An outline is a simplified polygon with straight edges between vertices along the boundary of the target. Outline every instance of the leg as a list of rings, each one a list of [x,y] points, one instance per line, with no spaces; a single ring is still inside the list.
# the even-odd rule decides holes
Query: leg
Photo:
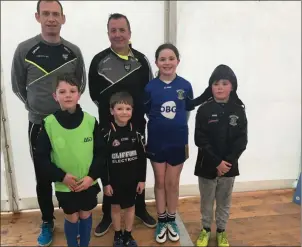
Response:
[[[79,215],[76,211],[76,213],[70,214],[65,214],[65,217],[64,230],[67,242],[68,247],[77,247],[78,245],[77,237],[78,233],[78,225]],[[82,240],[82,235],[81,238]]]
[[[151,162],[153,168],[155,180],[154,191],[158,216],[158,222],[155,233],[155,238],[158,243],[162,243],[166,242],[166,234],[167,230],[166,217],[167,217],[166,212],[166,198],[165,185],[165,181],[166,167],[167,167],[166,163],[163,163]]]
[[[79,214],[80,222],[79,226],[80,240],[80,247],[85,247],[89,246],[90,239],[92,226],[92,215],[91,211],[80,211]]]
[[[42,177],[40,170],[40,164],[35,163],[35,152],[36,142],[41,126],[30,122],[29,123],[28,135],[29,139],[30,153],[34,166],[35,173],[36,179],[36,189],[37,197],[42,216],[42,223],[40,235],[38,237],[38,244],[41,246],[47,246],[51,244],[53,236],[54,225],[53,221],[54,217],[54,208],[52,200],[52,182],[49,180]]]
[[[146,209],[145,198],[145,190],[141,193],[143,194],[137,194],[135,206],[135,215],[140,219],[141,219],[146,226],[152,228],[156,226],[156,220],[150,215]]]
[[[166,196],[168,211],[167,222],[168,222],[167,226],[168,230],[168,236],[171,241],[178,241],[180,237],[179,236],[179,230],[175,221],[176,212],[179,195],[179,182],[180,174],[182,170],[183,166],[183,164],[175,165],[173,166],[169,164],[168,163],[165,178],[165,184]]]
[[[122,247],[123,245],[123,235],[121,229],[121,210],[120,205],[116,204],[111,204],[111,216],[113,225],[115,232],[114,238],[114,242],[113,246],[118,247]]]
[[[216,210],[215,214],[217,229],[217,238],[218,246],[229,246],[229,245],[225,231],[227,222],[229,218],[229,213],[231,205],[232,194],[234,181],[235,181],[235,177],[219,177],[217,186],[216,191]]]
[[[134,220],[135,208],[133,205],[132,207],[126,208],[125,211],[124,215],[125,219],[125,223],[124,240],[124,246],[127,246],[136,247],[137,245],[136,241],[133,239],[132,234],[131,235]]]
[[[110,197],[107,196],[103,194],[103,201],[102,205],[103,217],[101,221],[97,226],[95,229],[94,234],[95,236],[99,237],[105,235],[108,231],[111,225],[112,225],[111,212],[111,206]]]

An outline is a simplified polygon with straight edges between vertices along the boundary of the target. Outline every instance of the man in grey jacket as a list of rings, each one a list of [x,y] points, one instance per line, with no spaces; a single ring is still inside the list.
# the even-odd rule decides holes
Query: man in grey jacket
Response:
[[[28,112],[29,123],[28,136],[29,134],[30,153],[34,164],[36,179],[36,191],[39,205],[42,215],[42,222],[41,232],[38,238],[38,242],[39,246],[49,246],[52,241],[54,226],[54,208],[52,200],[52,182],[42,177],[41,172],[41,165],[35,162],[35,145],[42,121],[45,117],[59,109],[59,105],[53,98],[52,94],[54,81],[59,74],[64,73],[73,73],[81,84],[79,90],[83,93],[86,86],[86,79],[84,61],[80,49],[75,45],[63,39],[60,35],[61,26],[65,23],[65,16],[63,13],[63,7],[59,1],[44,1],[38,0],[37,7],[36,19],[41,25],[41,34],[20,43],[16,49],[13,59],[11,74],[12,90],[24,104]]]

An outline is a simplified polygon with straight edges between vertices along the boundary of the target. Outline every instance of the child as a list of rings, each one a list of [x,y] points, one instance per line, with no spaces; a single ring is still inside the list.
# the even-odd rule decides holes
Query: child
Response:
[[[41,171],[45,179],[50,179],[55,182],[56,196],[58,200],[59,206],[63,209],[65,216],[64,230],[68,246],[73,247],[78,246],[77,234],[80,233],[80,246],[87,247],[90,241],[90,235],[92,224],[92,218],[91,211],[97,204],[97,194],[100,190],[96,180],[100,174],[104,174],[102,168],[105,163],[101,156],[103,147],[100,141],[100,136],[98,124],[95,118],[82,110],[78,102],[80,98],[79,84],[76,79],[71,75],[66,74],[58,77],[55,86],[55,91],[53,96],[60,106],[61,110],[46,117],[43,122],[43,126],[37,140],[35,160],[39,162]]]
[[[136,242],[131,235],[134,220],[136,193],[141,194],[145,188],[146,170],[146,160],[144,147],[141,134],[136,131],[129,120],[132,116],[133,102],[131,95],[126,92],[119,92],[112,95],[110,99],[110,111],[114,118],[114,122],[111,123],[111,128],[103,130],[104,138],[107,144],[107,171],[108,177],[102,178],[102,182],[104,187],[104,193],[110,197],[111,210],[111,214],[113,225],[115,232],[113,246],[118,247],[126,246],[133,247],[137,246]],[[121,209],[125,209],[125,230],[122,234],[121,225]]]
[[[179,241],[179,230],[175,220],[178,199],[180,174],[182,170],[184,162],[188,157],[188,135],[187,112],[194,109],[191,103],[193,96],[193,91],[190,83],[186,80],[176,74],[176,69],[179,63],[179,53],[176,47],[171,44],[164,44],[159,46],[155,54],[156,65],[159,69],[159,75],[148,83],[145,89],[145,101],[146,113],[149,119],[147,127],[148,131],[148,137],[146,150],[154,171],[155,181],[155,195],[158,218],[158,222],[155,234],[155,238],[158,243],[164,243],[167,238],[167,231],[170,241]]]
[[[243,103],[238,97],[236,93],[237,87],[237,80],[233,71],[227,65],[219,65],[212,74],[209,81],[209,86],[205,93],[211,92],[210,96],[201,95],[201,97],[211,98],[199,107],[196,117],[195,134],[195,144],[199,148],[195,170],[195,175],[199,177],[199,186],[201,198],[202,229],[197,242],[197,246],[207,246],[210,238],[214,201],[216,198],[216,210],[215,214],[217,229],[216,237],[218,246],[229,246],[225,231],[227,222],[229,217],[229,211],[231,204],[232,191],[235,177],[239,175],[238,164],[238,160],[240,156],[246,148],[247,144],[247,121]]]

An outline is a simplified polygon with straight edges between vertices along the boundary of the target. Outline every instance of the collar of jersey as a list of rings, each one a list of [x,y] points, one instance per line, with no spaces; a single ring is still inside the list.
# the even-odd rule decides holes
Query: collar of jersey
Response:
[[[129,60],[129,57],[131,57],[135,58],[129,46],[129,50],[128,55],[121,55],[117,53],[110,47],[111,51],[117,55],[119,57],[124,60]]]

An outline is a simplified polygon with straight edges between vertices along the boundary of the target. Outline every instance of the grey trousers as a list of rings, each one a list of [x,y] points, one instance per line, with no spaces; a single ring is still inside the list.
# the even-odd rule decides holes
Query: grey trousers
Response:
[[[229,218],[229,212],[231,205],[232,194],[235,177],[218,177],[215,179],[208,179],[199,177],[199,186],[201,201],[201,213],[202,217],[201,221],[203,228],[210,228],[213,220],[213,212],[214,202],[216,198],[216,208],[215,215],[216,225],[218,229],[225,230],[227,222]]]

